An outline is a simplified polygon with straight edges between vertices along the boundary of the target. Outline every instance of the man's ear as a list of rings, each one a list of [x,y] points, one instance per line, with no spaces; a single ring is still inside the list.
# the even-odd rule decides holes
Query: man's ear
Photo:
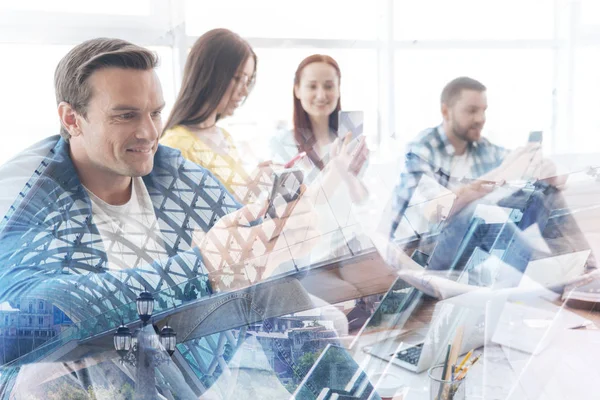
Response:
[[[75,137],[80,135],[82,131],[80,123],[80,116],[73,108],[69,103],[65,102],[60,102],[58,106],[58,112],[60,120],[62,125],[67,131],[71,136]]]

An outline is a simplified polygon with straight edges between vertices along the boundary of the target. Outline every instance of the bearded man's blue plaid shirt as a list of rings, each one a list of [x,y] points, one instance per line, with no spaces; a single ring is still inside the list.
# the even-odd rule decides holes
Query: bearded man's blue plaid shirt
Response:
[[[399,183],[395,188],[395,194],[393,202],[391,229],[390,234],[392,238],[399,223],[422,176],[426,175],[434,179],[442,186],[448,187],[451,174],[452,163],[456,152],[445,133],[443,127],[439,126],[422,131],[415,140],[408,144],[405,157],[405,164],[400,175]],[[477,178],[498,167],[502,162],[508,153],[507,149],[493,144],[484,137],[476,142],[469,143],[467,150],[469,155],[468,160],[470,173],[467,178]]]

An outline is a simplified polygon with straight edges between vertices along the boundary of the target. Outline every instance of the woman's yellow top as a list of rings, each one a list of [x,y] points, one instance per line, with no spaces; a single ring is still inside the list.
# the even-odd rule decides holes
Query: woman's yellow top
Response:
[[[226,130],[219,128],[225,140],[217,143],[205,138],[201,139],[185,126],[177,126],[166,131],[160,140],[161,144],[180,150],[183,157],[211,171],[221,182],[229,192],[235,196],[237,200],[244,204],[253,202],[262,190],[268,190],[271,181],[265,178],[259,168],[249,174],[243,166],[243,161],[230,134]]]

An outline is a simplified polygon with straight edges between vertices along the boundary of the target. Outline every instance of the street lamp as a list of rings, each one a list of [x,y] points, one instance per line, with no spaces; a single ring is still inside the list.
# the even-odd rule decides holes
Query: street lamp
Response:
[[[136,300],[137,310],[139,317],[142,321],[144,325],[149,321],[153,313],[154,303],[154,299],[151,293],[145,291],[140,293]]]
[[[160,341],[163,347],[171,357],[175,351],[176,341],[176,332],[169,325],[165,325],[167,326],[163,327],[160,333]]]
[[[123,359],[126,355],[130,350],[132,346],[132,336],[128,327],[121,325],[117,330],[114,335],[114,346],[117,352]]]
[[[142,322],[141,328],[136,329],[132,335],[130,329],[123,324],[119,326],[114,335],[114,346],[120,357],[121,363],[127,363],[137,368],[136,381],[136,398],[143,399],[155,396],[156,388],[154,368],[164,362],[168,362],[175,351],[176,343],[176,332],[168,325],[162,328],[159,338],[154,329],[145,329],[150,321],[154,307],[154,299],[151,293],[144,291],[136,298],[136,305],[139,317]],[[168,354],[167,355],[160,351],[161,344]]]

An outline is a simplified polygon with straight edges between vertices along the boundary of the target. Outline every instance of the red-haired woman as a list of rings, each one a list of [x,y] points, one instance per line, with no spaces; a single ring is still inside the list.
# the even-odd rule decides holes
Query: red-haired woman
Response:
[[[274,162],[285,162],[303,151],[307,155],[296,165],[305,171],[305,182],[312,182],[312,187],[322,187],[321,195],[315,196],[319,201],[320,229],[324,236],[330,234],[331,240],[322,240],[324,254],[332,252],[337,255],[371,246],[370,241],[358,232],[350,234],[355,228],[351,222],[352,204],[366,198],[367,192],[361,181],[356,176],[365,164],[368,156],[368,151],[363,135],[350,144],[351,134],[337,140],[338,124],[338,112],[341,108],[340,91],[341,72],[338,64],[331,56],[315,54],[304,59],[299,65],[295,74],[293,90],[293,129],[281,132],[271,140],[271,149]],[[341,180],[346,182],[349,190],[336,191],[328,189],[336,186]],[[315,249],[312,262],[319,252]],[[346,162],[340,163],[343,158]]]
[[[337,137],[338,123],[338,112],[341,108],[340,86],[341,80],[341,72],[338,64],[331,56],[315,54],[304,59],[299,65],[295,74],[293,92],[293,131],[285,131],[272,140],[271,145],[275,161],[286,161],[292,158],[298,153],[305,152],[307,156],[303,167],[313,167],[312,177],[324,169],[331,152],[335,154],[337,149],[331,149],[331,145]],[[356,175],[363,166],[369,153],[362,136],[353,151],[353,159],[350,165],[350,170]]]

